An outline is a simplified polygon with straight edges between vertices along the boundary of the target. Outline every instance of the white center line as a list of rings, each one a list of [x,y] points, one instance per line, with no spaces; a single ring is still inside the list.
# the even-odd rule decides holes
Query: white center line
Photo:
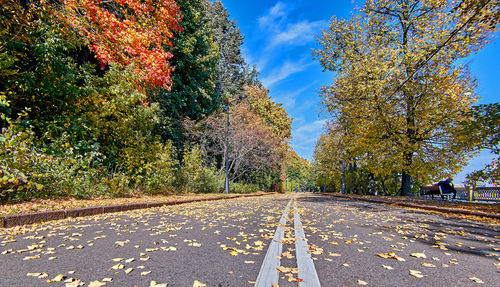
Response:
[[[274,285],[272,284],[278,284],[279,276],[277,268],[280,264],[280,258],[282,251],[282,239],[284,236],[284,227],[286,223],[290,206],[293,199],[291,199],[288,203],[282,216],[280,220],[277,228],[275,232],[274,237],[270,244],[263,262],[258,276],[254,287],[269,287]]]
[[[294,228],[296,241],[295,245],[296,249],[296,254],[298,270],[298,278],[303,279],[303,281],[299,282],[299,287],[321,287],[320,282],[312,259],[310,254],[307,242],[297,209],[297,204],[295,200],[294,205],[295,210],[294,217]]]

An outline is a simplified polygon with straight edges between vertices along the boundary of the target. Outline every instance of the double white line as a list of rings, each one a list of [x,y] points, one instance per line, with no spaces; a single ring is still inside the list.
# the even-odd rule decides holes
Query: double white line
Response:
[[[284,229],[287,220],[290,207],[293,201],[294,211],[294,229],[296,241],[295,245],[296,249],[296,255],[298,271],[298,278],[302,279],[302,281],[298,283],[299,287],[321,287],[313,261],[310,255],[307,242],[297,209],[296,197],[289,201],[281,218],[265,257],[256,281],[255,287],[270,287],[274,284],[278,284],[279,276],[277,268],[280,264],[280,258],[282,251],[282,240],[284,236]]]

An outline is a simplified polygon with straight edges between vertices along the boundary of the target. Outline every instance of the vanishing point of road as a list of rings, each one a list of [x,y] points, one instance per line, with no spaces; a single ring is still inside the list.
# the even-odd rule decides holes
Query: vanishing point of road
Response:
[[[312,194],[275,194],[254,198],[243,198],[193,203],[64,220],[0,230],[0,286],[238,286],[477,286],[500,286],[500,225],[419,211]]]

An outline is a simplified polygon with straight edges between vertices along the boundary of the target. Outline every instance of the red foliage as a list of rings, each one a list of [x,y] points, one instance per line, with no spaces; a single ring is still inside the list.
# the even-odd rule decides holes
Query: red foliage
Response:
[[[182,30],[179,26],[181,15],[178,7],[174,0],[64,0],[61,17],[87,41],[87,45],[96,55],[102,67],[109,63],[117,63],[128,66],[132,65],[145,85],[168,88],[172,85],[171,76],[172,69],[168,61],[173,55],[165,50],[164,46],[172,46],[171,39],[174,32]]]

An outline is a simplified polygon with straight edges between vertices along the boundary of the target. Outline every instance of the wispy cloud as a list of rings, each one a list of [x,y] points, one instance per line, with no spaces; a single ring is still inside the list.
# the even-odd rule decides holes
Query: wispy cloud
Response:
[[[308,62],[307,58],[303,57],[297,61],[286,60],[281,66],[274,69],[267,76],[262,79],[264,86],[270,87],[278,82],[287,78],[291,75],[296,73],[301,72],[307,69],[315,63],[311,62]]]
[[[279,1],[262,16],[258,18],[258,25],[261,31],[265,32],[268,39],[268,45],[267,50],[280,45],[287,45],[300,46],[305,45],[313,40],[316,33],[321,28],[327,26],[328,22],[323,20],[317,21],[302,20],[298,21],[292,21],[289,19],[289,15],[293,10],[292,5]]]
[[[290,6],[282,2],[277,2],[274,6],[267,11],[264,15],[258,18],[258,23],[260,28],[263,29],[270,29],[275,28],[277,23],[281,23],[284,19],[285,20],[290,10]]]
[[[312,153],[311,146],[315,146],[316,142],[323,130],[324,125],[326,124],[326,120],[317,120],[313,122],[307,122],[301,121],[301,124],[296,125],[295,124],[296,128],[292,129],[292,145],[295,151],[299,152],[309,160],[313,159],[312,158]]]
[[[291,23],[287,24],[285,29],[276,34],[272,36],[271,45],[272,47],[282,45],[291,45],[300,46],[305,45],[314,40],[314,36],[317,32],[319,30],[327,25],[327,21],[319,20],[321,21],[311,21],[303,20],[296,23]]]
[[[299,97],[305,92],[311,89],[311,87],[315,86],[317,85],[319,81],[314,81],[314,82],[307,84],[307,85],[300,88],[292,91],[279,94],[275,96],[276,100],[282,103],[287,110],[293,109],[295,106],[296,101],[298,97]],[[298,110],[303,110],[301,105],[300,109]]]

